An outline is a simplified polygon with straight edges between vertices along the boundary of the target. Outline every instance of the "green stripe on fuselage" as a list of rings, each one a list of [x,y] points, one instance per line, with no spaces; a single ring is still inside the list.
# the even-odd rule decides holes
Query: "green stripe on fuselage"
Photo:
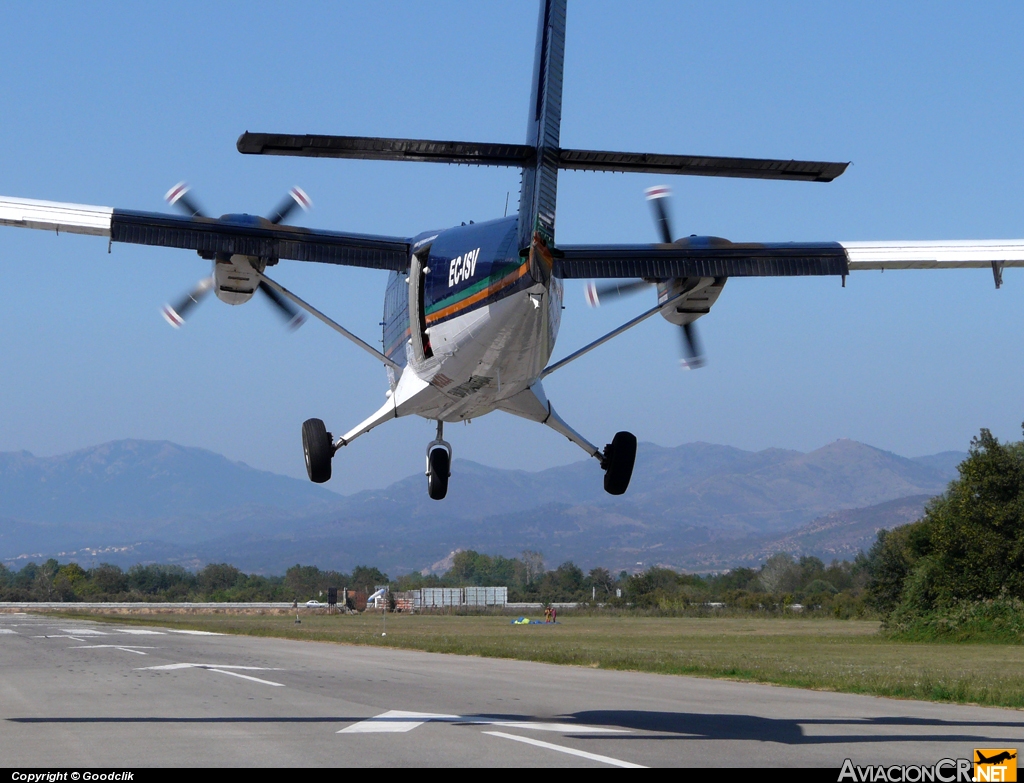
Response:
[[[500,281],[507,276],[520,268],[521,263],[513,262],[493,267],[490,275],[461,290],[457,291],[445,298],[427,307],[425,313],[429,315],[455,304],[471,296],[493,284]]]

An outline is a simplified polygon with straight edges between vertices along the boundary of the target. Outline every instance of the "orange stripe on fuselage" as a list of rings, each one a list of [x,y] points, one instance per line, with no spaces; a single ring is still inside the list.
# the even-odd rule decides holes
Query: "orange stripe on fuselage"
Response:
[[[487,298],[514,283],[528,273],[529,262],[524,262],[516,270],[495,283],[470,296],[443,309],[427,315],[425,321],[429,324],[457,313]]]

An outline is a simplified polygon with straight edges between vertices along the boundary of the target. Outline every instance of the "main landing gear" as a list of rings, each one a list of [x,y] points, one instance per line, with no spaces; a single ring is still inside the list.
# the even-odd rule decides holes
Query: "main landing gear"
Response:
[[[621,495],[625,493],[629,485],[635,461],[637,446],[637,438],[631,433],[623,431],[616,433],[611,444],[607,444],[601,457],[601,467],[605,471],[604,488],[607,493],[614,495]]]
[[[443,440],[443,421],[437,420],[437,432],[435,440],[429,443],[427,449],[426,475],[428,480],[428,496],[434,500],[441,500],[445,498],[447,493],[452,453],[452,448],[450,444]]]
[[[302,440],[308,476],[313,483],[324,483],[330,480],[332,472],[332,459],[335,452],[331,433],[327,432],[324,422],[319,419],[307,419],[302,426]]]
[[[601,450],[570,428],[547,406],[545,419],[535,418],[564,435],[598,460],[604,472],[604,490],[611,495],[622,495],[627,491],[633,471],[637,448],[637,439],[632,433],[621,431]],[[332,472],[332,460],[337,447],[343,446],[378,422],[370,421],[335,441],[321,419],[309,419],[302,424],[302,440],[308,476],[314,483],[324,483],[330,480]],[[426,452],[426,472],[429,498],[440,501],[446,497],[451,470],[452,447],[443,437],[443,422],[438,419],[435,439],[428,444]]]

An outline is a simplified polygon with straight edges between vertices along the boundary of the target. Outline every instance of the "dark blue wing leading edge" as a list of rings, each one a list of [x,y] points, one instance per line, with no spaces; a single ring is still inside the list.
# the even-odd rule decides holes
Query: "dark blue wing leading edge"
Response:
[[[633,278],[662,279],[696,277],[750,277],[827,275],[846,276],[849,272],[847,253],[841,244],[832,242],[809,243],[733,243],[715,238],[694,238],[667,245],[559,245],[555,254],[554,275],[564,278]]]
[[[233,222],[229,220],[195,217],[191,218],[155,213],[115,209],[111,217],[110,234],[112,241],[118,242],[195,250],[204,255],[235,254],[272,259],[286,259],[402,271],[409,266],[410,242],[404,238],[328,231],[281,225],[263,225],[259,220]]]

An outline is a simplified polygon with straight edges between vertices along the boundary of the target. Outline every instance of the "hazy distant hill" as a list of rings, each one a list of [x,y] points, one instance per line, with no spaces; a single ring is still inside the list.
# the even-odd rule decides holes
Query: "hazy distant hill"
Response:
[[[930,495],[915,495],[864,508],[837,511],[816,519],[808,524],[787,533],[771,536],[756,536],[697,547],[687,556],[687,567],[694,570],[716,570],[739,566],[756,567],[774,553],[784,551],[797,556],[807,555],[819,557],[827,563],[834,559],[850,559],[862,550],[866,551],[874,542],[880,529],[888,529],[920,519]]]
[[[949,477],[949,481],[957,478],[957,467],[963,460],[967,458],[968,454],[964,452],[954,451],[945,451],[937,454],[912,458],[913,461],[932,468]]]
[[[63,547],[158,538],[177,543],[192,542],[305,517],[336,506],[344,498],[317,485],[249,467],[202,449],[185,447],[167,442],[127,440],[109,443],[56,457],[38,458],[27,452],[0,453],[0,552],[9,557],[13,549]]]
[[[120,441],[45,460],[26,453],[0,454],[0,559],[74,552],[84,562],[172,561],[190,565],[225,560],[249,570],[278,572],[297,562],[347,569],[359,563],[373,563],[394,574],[426,567],[459,547],[514,556],[525,548],[542,550],[551,565],[570,559],[587,567],[599,564],[618,569],[659,563],[688,568],[719,568],[748,561],[767,547],[835,551],[837,557],[852,554],[870,526],[890,527],[944,488],[964,454],[949,453],[910,459],[843,439],[809,453],[776,449],[754,452],[699,442],[670,448],[641,443],[631,490],[620,499],[605,495],[597,462],[589,460],[534,473],[498,469],[456,459],[448,498],[440,503],[427,499],[423,476],[413,476],[385,488],[343,497],[310,483],[255,470],[207,451],[162,442]]]

